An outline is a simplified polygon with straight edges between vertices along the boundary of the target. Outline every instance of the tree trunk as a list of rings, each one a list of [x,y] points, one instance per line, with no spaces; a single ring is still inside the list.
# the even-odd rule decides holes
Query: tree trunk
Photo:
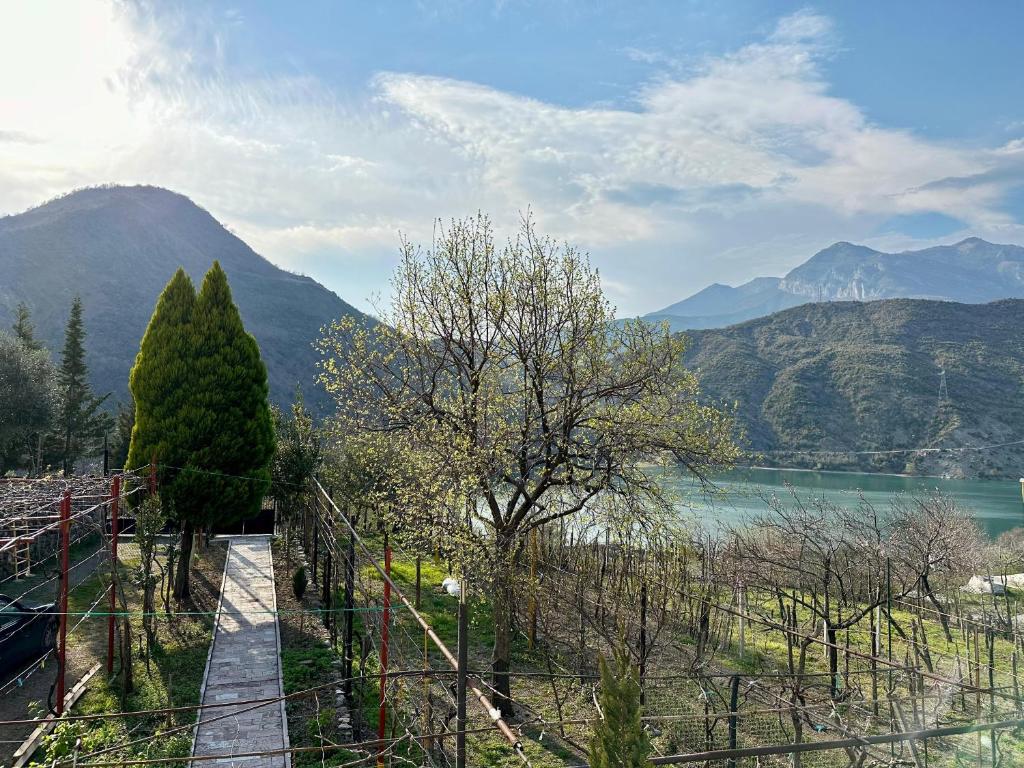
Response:
[[[503,716],[511,716],[513,712],[509,673],[511,660],[511,623],[512,591],[510,575],[506,569],[502,567],[493,590],[493,610],[494,642],[492,660],[492,685],[495,691],[493,704],[500,710]]]
[[[194,526],[192,522],[186,520],[182,525],[180,538],[179,555],[174,583],[173,595],[178,601],[190,597],[189,582],[191,557],[194,535]]]
[[[837,699],[840,693],[838,682],[838,658],[837,633],[827,619],[825,621],[825,631],[826,641],[828,644],[827,651],[830,685],[830,692],[833,700]]]
[[[494,608],[495,642],[494,652],[490,658],[490,671],[495,692],[494,704],[506,718],[512,715],[512,686],[509,675],[512,665],[512,622],[513,546],[508,536],[499,533],[495,546],[495,558],[496,562],[494,592],[492,599]]]

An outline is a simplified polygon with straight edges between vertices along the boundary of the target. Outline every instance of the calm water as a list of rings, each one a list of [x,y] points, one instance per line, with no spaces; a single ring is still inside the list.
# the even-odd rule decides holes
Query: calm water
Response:
[[[757,495],[759,490],[783,496],[789,492],[785,485],[790,484],[801,498],[824,497],[834,503],[855,506],[861,493],[881,510],[893,493],[923,493],[938,490],[954,498],[963,506],[971,511],[988,534],[994,537],[1007,530],[1024,525],[1024,512],[1020,484],[1017,480],[951,480],[933,477],[907,477],[873,474],[744,468],[717,475],[713,480],[720,492],[710,496],[704,495],[690,479],[679,476],[676,483],[685,500],[689,513],[713,527],[716,522],[735,523],[764,510],[763,504]]]

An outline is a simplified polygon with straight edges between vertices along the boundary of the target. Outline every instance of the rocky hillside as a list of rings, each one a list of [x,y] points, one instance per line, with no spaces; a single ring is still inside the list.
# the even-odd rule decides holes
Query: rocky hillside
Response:
[[[977,238],[969,238],[955,244],[897,253],[884,253],[864,246],[841,242],[822,250],[781,278],[757,278],[737,287],[715,284],[681,301],[645,317],[654,320],[667,320],[674,330],[722,327],[809,302],[903,298],[936,299],[969,303],[982,303],[1007,298],[1024,298],[1024,246],[993,244]]]
[[[270,263],[186,197],[155,187],[109,187],[78,191],[21,214],[0,219],[0,326],[9,327],[19,300],[30,306],[37,331],[52,350],[59,350],[70,303],[75,293],[82,297],[88,333],[87,348],[95,388],[100,392],[112,392],[114,400],[126,398],[128,374],[158,294],[179,265],[184,267],[198,284],[214,259],[218,259],[229,276],[233,294],[248,330],[257,338],[268,369],[272,398],[280,402],[289,401],[297,383],[316,408],[326,407],[325,397],[314,385],[316,354],[311,345],[323,324],[342,316],[360,313],[312,279],[284,271]]]
[[[981,447],[1024,440],[1024,301],[1009,300],[977,305],[925,300],[883,300],[871,302],[840,302],[804,305],[728,328],[691,332],[686,362],[697,371],[707,398],[736,407],[744,444],[764,462],[773,465],[969,476],[1024,476],[1024,445]],[[943,449],[926,452],[898,452],[920,447]],[[945,371],[947,397],[941,394],[941,373]],[[898,451],[893,453],[855,455],[851,452]]]

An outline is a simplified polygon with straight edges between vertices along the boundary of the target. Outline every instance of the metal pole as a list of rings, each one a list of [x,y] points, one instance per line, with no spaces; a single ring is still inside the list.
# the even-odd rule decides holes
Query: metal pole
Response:
[[[380,684],[380,696],[378,730],[378,751],[377,766],[381,768],[384,764],[383,754],[387,712],[386,705],[386,692],[388,663],[391,586],[390,577],[392,552],[385,532],[385,559],[384,568],[385,574],[382,619],[380,661],[381,665]]]
[[[62,715],[64,710],[66,663],[66,642],[68,615],[69,575],[70,518],[71,496],[70,491],[66,490],[62,499],[60,508],[61,534],[61,574],[59,642],[58,653],[58,673],[56,685],[56,712],[58,716]]]
[[[119,517],[120,475],[113,477],[111,491],[111,533],[110,544],[111,566],[111,578],[109,588],[109,600],[107,656],[106,668],[108,675],[113,674],[115,629],[116,595],[116,581],[117,577]]]
[[[467,691],[468,647],[468,608],[466,600],[467,583],[464,578],[460,585],[460,596],[458,608],[457,682],[456,745],[456,768],[467,768],[466,753],[466,739],[467,717],[466,711]]]

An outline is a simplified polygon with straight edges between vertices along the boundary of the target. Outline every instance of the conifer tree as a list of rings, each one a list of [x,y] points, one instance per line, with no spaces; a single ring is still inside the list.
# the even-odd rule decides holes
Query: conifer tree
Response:
[[[15,336],[26,348],[36,351],[43,349],[43,344],[35,338],[35,334],[34,327],[31,322],[29,309],[24,302],[19,302],[16,309],[16,317],[14,325],[12,326]]]
[[[602,717],[595,723],[590,742],[589,763],[592,768],[646,768],[651,750],[649,736],[643,727],[641,719],[640,688],[637,674],[625,649],[621,648],[615,651],[612,668],[603,656],[599,660],[601,687],[599,702]]]
[[[174,481],[183,488],[176,501],[175,513],[183,525],[181,563],[175,583],[175,594],[179,599],[188,596],[188,562],[191,550],[191,530],[215,521],[229,522],[255,515],[270,484],[270,465],[275,449],[275,438],[268,398],[267,373],[255,338],[245,331],[239,312],[232,298],[226,275],[216,260],[203,281],[197,298],[192,321],[193,356],[191,366],[193,376],[188,419],[194,446],[184,472]]]
[[[96,446],[112,423],[109,415],[100,410],[108,395],[98,397],[94,395],[88,380],[88,369],[85,359],[85,331],[82,315],[82,301],[76,296],[72,304],[71,311],[65,332],[65,340],[58,376],[61,401],[58,421],[59,431],[57,436],[60,443],[59,451],[65,476],[74,472],[74,464],[81,455]]]
[[[126,467],[135,470],[143,468],[154,460],[160,465],[159,484],[165,505],[174,516],[177,503],[177,475],[166,467],[184,467],[190,458],[195,439],[191,427],[191,398],[194,382],[192,363],[195,354],[192,333],[192,318],[196,301],[195,287],[184,270],[179,268],[162,292],[141,343],[129,380],[135,413]]]

